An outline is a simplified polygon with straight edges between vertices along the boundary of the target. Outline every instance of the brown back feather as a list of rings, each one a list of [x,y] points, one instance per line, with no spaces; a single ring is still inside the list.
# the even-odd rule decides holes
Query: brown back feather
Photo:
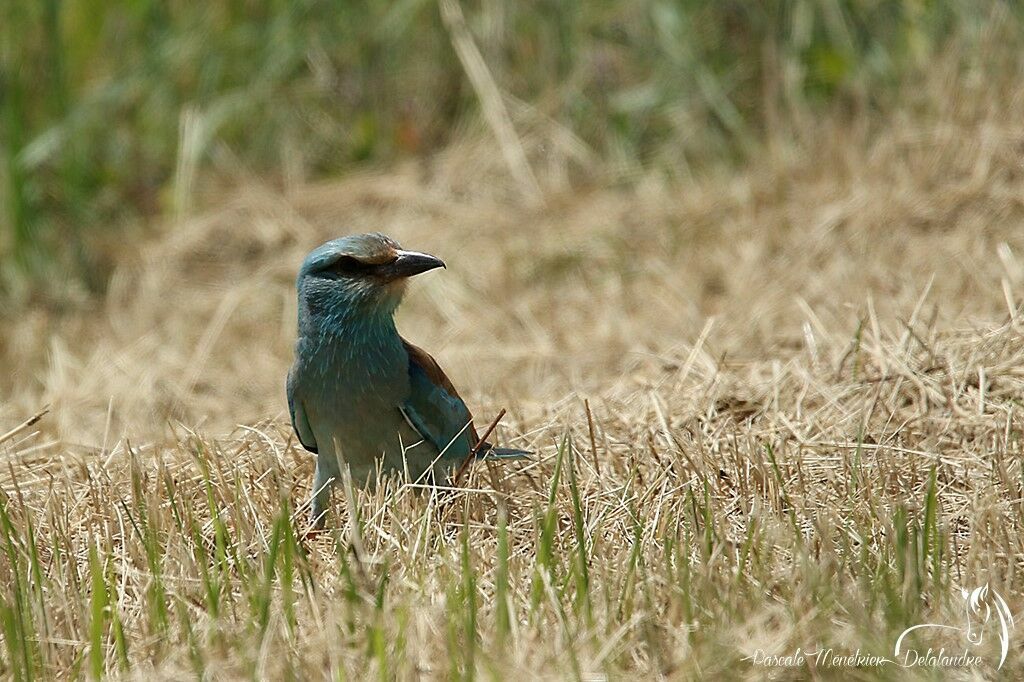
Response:
[[[421,348],[400,337],[404,347],[412,361],[422,368],[430,381],[441,387],[454,397],[458,398],[465,406],[465,402],[461,397],[453,384],[433,357]],[[473,447],[479,441],[479,437],[472,422],[473,417],[467,406],[470,423],[468,429]]]

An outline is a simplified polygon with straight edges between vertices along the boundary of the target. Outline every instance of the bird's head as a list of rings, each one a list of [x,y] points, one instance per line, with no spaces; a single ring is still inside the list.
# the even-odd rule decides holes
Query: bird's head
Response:
[[[305,258],[299,273],[297,283],[300,301],[306,305],[308,312],[334,314],[348,310],[374,311],[389,314],[399,305],[404,291],[406,280],[410,277],[445,265],[442,260],[432,255],[403,249],[396,241],[380,233],[349,235],[327,242],[314,250]]]

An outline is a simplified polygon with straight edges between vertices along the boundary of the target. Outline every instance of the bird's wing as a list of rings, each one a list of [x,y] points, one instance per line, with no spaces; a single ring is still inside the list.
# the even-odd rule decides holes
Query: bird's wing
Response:
[[[410,396],[401,409],[420,434],[435,446],[445,459],[465,458],[479,439],[473,426],[471,414],[455,388],[436,361],[424,350],[402,339],[403,344],[409,356]]]
[[[300,442],[304,448],[314,453],[318,453],[318,447],[311,427],[301,402],[295,395],[294,378],[294,374],[289,372],[287,383],[287,393],[289,409],[292,423],[294,429]]]

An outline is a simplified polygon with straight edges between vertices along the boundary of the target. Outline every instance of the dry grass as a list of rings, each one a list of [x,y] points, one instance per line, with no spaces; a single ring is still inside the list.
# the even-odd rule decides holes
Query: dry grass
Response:
[[[819,125],[801,145],[768,147],[761,163],[738,175],[674,185],[646,176],[627,189],[580,181],[587,150],[549,121],[520,124],[525,149],[547,197],[544,207],[523,207],[492,144],[464,142],[432,162],[281,192],[252,182],[208,213],[174,224],[125,260],[104,303],[62,316],[27,310],[6,325],[0,349],[13,388],[0,407],[0,432],[52,404],[43,420],[3,443],[1,670],[10,677],[104,670],[136,677],[340,677],[455,677],[729,676],[738,678],[995,676],[991,638],[983,647],[985,665],[969,671],[764,669],[743,660],[757,649],[781,653],[825,647],[891,656],[896,634],[916,622],[960,622],[959,588],[988,583],[1021,612],[1024,352],[1020,303],[1024,296],[1024,116],[1018,89],[967,83],[937,113],[894,116],[872,132]],[[382,229],[408,246],[444,256],[450,269],[416,280],[398,326],[441,360],[484,425],[504,406],[501,441],[537,450],[537,462],[474,470],[465,490],[447,501],[395,485],[338,504],[336,532],[304,544],[295,538],[312,475],[312,458],[290,437],[283,387],[294,327],[293,275],[305,251],[329,236]],[[1001,675],[1022,671],[1018,632]],[[955,634],[939,634],[919,644],[963,648]]]

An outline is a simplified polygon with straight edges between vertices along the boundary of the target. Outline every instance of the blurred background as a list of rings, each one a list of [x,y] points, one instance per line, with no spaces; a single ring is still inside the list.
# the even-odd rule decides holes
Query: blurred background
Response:
[[[34,293],[65,304],[69,289],[102,292],[125,239],[158,217],[196,209],[197,192],[207,197],[252,175],[276,186],[288,186],[411,158],[426,158],[456,141],[466,128],[503,119],[521,128],[536,120],[552,121],[581,148],[570,182],[630,182],[647,170],[685,178],[762,154],[768,141],[798,144],[825,112],[852,121],[867,111],[891,111],[895,104],[928,106],[917,90],[922,77],[952,52],[962,73],[985,74],[1020,55],[1021,3],[986,0],[770,0],[766,2],[628,0],[624,2],[535,1],[511,3],[488,0],[447,4],[456,17],[443,19],[445,3],[423,0],[388,2],[304,0],[298,2],[41,0],[2,3],[0,81],[2,211],[0,215],[0,293],[6,304]],[[471,71],[479,65],[485,73],[474,83]]]
[[[288,364],[294,323],[292,277],[305,251],[328,238],[353,231],[382,230],[454,263],[449,273],[415,286],[404,324],[439,353],[456,377],[472,377],[483,396],[563,396],[571,388],[608,388],[650,357],[669,367],[683,363],[710,316],[720,316],[707,341],[721,353],[764,361],[805,344],[806,309],[818,310],[814,330],[833,329],[839,354],[873,294],[880,316],[913,305],[933,271],[954,319],[964,311],[1007,311],[1000,278],[1018,281],[1023,4],[1001,0],[769,0],[765,2],[630,0],[619,2],[452,0],[328,2],[38,0],[0,3],[0,361],[0,399],[19,415],[46,402],[67,401],[63,434],[85,428],[94,437],[133,409],[144,423],[222,416],[226,423],[281,413],[280,380]]]

